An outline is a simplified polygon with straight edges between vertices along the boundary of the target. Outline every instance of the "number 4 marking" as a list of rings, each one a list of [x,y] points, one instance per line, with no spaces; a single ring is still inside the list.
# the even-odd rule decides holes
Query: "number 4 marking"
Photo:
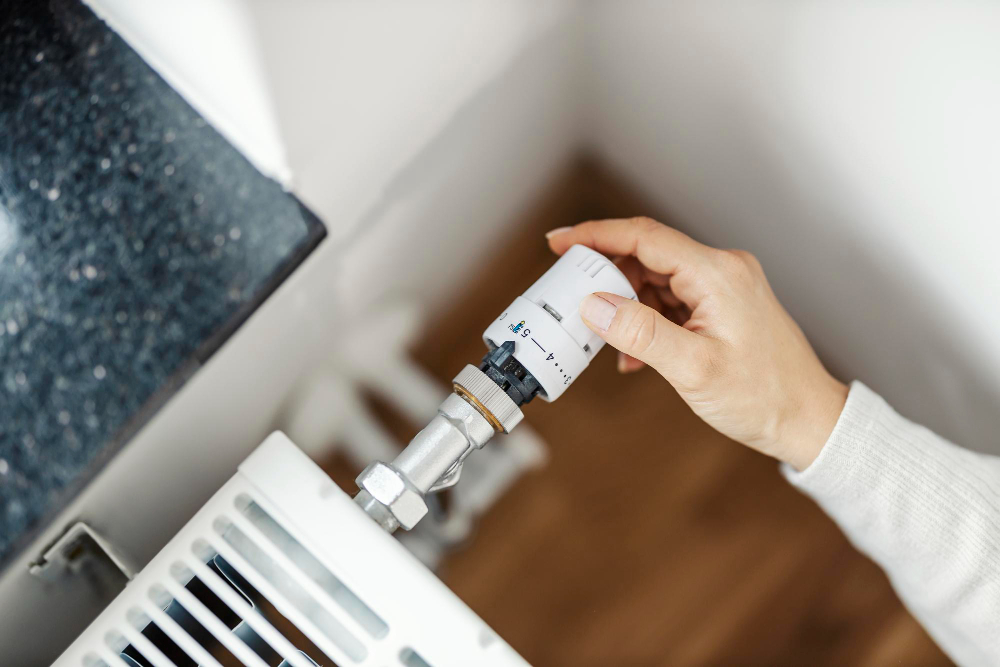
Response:
[[[549,353],[546,359],[547,360],[551,360],[554,358],[554,354],[550,353]]]

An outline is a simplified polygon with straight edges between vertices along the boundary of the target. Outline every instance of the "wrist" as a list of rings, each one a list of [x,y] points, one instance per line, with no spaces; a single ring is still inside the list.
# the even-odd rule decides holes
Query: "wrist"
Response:
[[[846,403],[849,387],[835,378],[827,374],[822,381],[816,383],[810,390],[803,393],[792,412],[781,438],[781,443],[777,450],[784,453],[778,458],[788,463],[797,470],[801,471],[807,468],[817,457],[829,439]]]

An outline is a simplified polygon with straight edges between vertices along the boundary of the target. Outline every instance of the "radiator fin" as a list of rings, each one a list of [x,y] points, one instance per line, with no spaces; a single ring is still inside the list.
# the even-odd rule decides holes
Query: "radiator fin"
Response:
[[[366,517],[361,509],[282,434],[275,433],[241,466],[239,470],[154,557],[54,665],[58,667],[346,667],[466,667],[526,667],[526,663],[501,640],[485,644],[479,638],[490,629],[400,545]]]

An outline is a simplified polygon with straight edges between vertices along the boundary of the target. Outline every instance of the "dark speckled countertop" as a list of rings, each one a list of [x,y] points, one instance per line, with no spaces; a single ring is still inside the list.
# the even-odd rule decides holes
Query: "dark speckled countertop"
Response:
[[[170,395],[215,350],[323,237],[323,225],[277,184],[261,175],[91,11],[75,0],[53,0],[28,3],[0,0],[0,568],[7,564],[49,517],[65,505]]]

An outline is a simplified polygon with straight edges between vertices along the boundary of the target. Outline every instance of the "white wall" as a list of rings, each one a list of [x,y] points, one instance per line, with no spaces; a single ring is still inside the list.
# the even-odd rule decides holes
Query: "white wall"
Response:
[[[995,3],[947,2],[686,1],[593,2],[586,6],[587,100],[586,137],[590,147],[643,189],[687,232],[710,244],[750,249],[760,257],[775,289],[833,369],[846,379],[860,378],[885,395],[900,411],[971,447],[1000,452],[1000,307],[1000,267],[995,256],[1000,230],[1000,7]]]
[[[342,263],[341,278],[332,285],[343,306],[354,311],[374,299],[411,295],[432,308],[460,287],[456,277],[471,271],[517,214],[571,156],[578,142],[576,103],[578,57],[574,5],[568,0],[486,2],[461,0],[354,2],[311,0],[287,3],[252,0],[265,62],[293,172],[295,190],[327,224]]]

